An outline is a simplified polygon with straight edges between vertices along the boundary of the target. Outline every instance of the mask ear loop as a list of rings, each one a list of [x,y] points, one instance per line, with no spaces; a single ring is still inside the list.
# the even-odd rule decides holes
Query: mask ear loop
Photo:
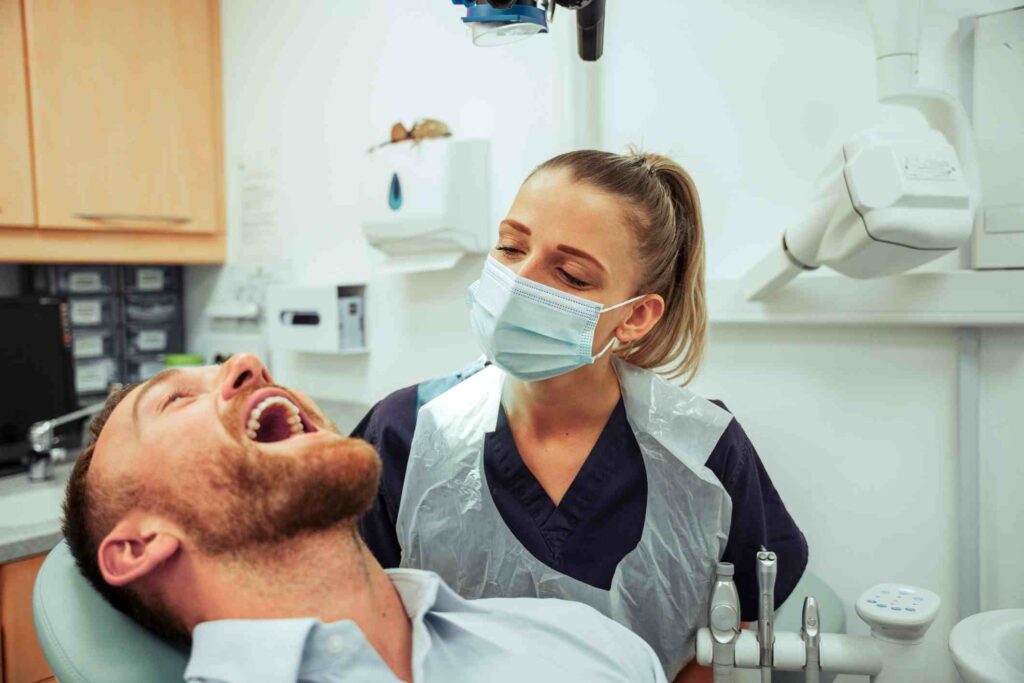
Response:
[[[591,362],[595,362],[602,357],[615,346],[617,349],[618,341],[617,337],[614,334],[608,343],[599,353],[592,357]],[[605,313],[637,301],[644,298],[647,295],[639,295],[615,305],[602,309],[599,314]]]

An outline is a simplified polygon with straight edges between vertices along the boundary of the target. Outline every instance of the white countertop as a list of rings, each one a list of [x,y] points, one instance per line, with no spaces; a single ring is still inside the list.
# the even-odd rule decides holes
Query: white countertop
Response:
[[[25,524],[18,524],[17,513],[5,515],[5,519],[0,520],[0,564],[14,561],[49,551],[61,540],[60,523],[61,513],[59,503],[55,502],[53,513],[49,518],[39,522],[38,518],[28,520]],[[71,472],[73,461],[56,466],[54,479],[44,482],[30,482],[25,472],[0,478],[0,502],[14,496],[44,490],[52,500],[62,499],[62,493]]]

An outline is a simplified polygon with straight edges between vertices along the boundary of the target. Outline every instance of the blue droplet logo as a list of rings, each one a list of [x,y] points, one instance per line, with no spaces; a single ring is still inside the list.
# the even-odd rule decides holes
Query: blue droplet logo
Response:
[[[391,209],[397,211],[402,206],[402,193],[401,184],[397,175],[395,172],[391,180],[388,199],[388,202]]]

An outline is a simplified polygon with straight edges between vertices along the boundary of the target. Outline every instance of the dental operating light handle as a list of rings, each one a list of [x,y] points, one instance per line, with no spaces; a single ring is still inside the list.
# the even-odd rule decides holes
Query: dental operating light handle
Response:
[[[761,673],[762,683],[769,683],[771,679],[771,670],[773,662],[774,628],[773,624],[774,602],[774,589],[777,572],[777,558],[775,553],[762,549],[757,555],[757,576],[759,591],[758,637],[759,647],[759,663],[761,667]]]

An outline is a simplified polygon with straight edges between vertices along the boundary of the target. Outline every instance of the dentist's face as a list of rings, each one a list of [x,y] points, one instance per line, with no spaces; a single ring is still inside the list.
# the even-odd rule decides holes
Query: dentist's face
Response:
[[[499,239],[491,255],[520,276],[599,303],[606,307],[620,303],[645,292],[639,292],[640,280],[637,246],[627,210],[620,199],[593,186],[576,181],[567,169],[548,169],[537,172],[520,189],[506,217],[499,226]],[[628,308],[620,312],[602,315],[595,334],[595,353],[609,340],[615,328],[628,316]]]
[[[365,442],[341,436],[310,399],[298,391],[274,385],[267,370],[254,355],[236,355],[221,366],[166,371],[132,391],[114,410],[98,439],[89,474],[90,484],[119,499],[118,510],[142,509],[164,514],[179,524],[200,550],[212,554],[234,550],[252,544],[273,542],[306,530],[322,529],[355,518],[367,509],[376,490],[380,464],[376,452]]]

